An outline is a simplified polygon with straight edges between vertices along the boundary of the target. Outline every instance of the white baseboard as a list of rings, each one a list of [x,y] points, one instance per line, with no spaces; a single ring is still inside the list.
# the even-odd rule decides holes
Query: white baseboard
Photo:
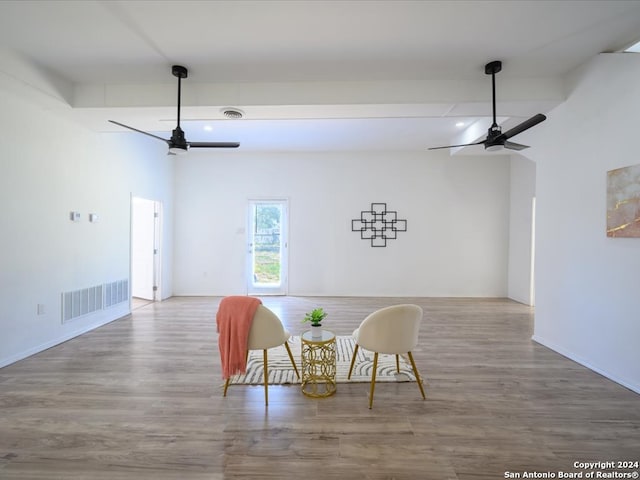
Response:
[[[508,295],[507,298],[514,301],[522,304],[528,306],[532,307],[533,306],[530,301],[530,299],[526,299],[522,297],[520,297],[516,295]]]
[[[122,318],[130,313],[129,304],[127,301],[126,308],[121,307],[113,312],[114,317],[103,318],[93,323],[86,325],[79,329],[68,333],[62,336],[5,358],[0,358],[0,368],[2,368],[36,354],[65,342],[90,331],[105,325],[111,322]]]
[[[553,343],[539,336],[535,335],[531,339],[540,344],[593,371],[631,390],[636,393],[640,394],[640,384],[635,383],[627,379],[621,378],[597,367],[574,353]]]

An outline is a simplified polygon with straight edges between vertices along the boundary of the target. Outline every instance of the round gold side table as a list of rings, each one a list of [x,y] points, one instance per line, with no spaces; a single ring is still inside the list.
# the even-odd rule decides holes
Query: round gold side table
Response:
[[[326,330],[322,330],[322,335],[317,338],[309,331],[302,334],[301,339],[302,375],[302,392],[307,396],[315,398],[327,397],[336,393],[336,338],[334,333]]]

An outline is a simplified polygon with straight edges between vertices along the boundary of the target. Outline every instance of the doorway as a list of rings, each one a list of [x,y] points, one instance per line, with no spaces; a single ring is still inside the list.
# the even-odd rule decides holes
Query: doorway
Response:
[[[278,199],[276,200],[249,200],[248,217],[248,229],[247,290],[249,295],[286,295],[288,288],[287,270],[288,260],[288,200]]]
[[[131,285],[132,309],[160,299],[158,295],[160,284],[160,250],[161,206],[160,202],[132,196],[131,205]]]

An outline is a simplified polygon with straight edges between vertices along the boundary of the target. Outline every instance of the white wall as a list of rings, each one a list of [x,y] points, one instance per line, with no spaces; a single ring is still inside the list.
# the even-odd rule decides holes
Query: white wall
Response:
[[[0,199],[4,208],[0,209],[0,336],[0,367],[49,347],[128,313],[129,302],[63,323],[61,319],[61,296],[63,292],[129,278],[130,199],[131,193],[162,199],[169,212],[168,230],[172,231],[172,165],[161,144],[159,150],[147,139],[140,141],[128,134],[98,135],[33,102],[0,89],[0,150],[1,154]],[[81,212],[81,222],[71,222],[68,215],[72,210]],[[88,223],[89,212],[99,214],[99,223]],[[38,304],[45,306],[38,315]],[[173,265],[171,256],[166,265]],[[170,295],[171,284],[166,287]]]
[[[217,152],[210,153],[190,152],[189,157],[176,159],[176,196],[174,293],[178,295],[221,295],[245,293],[246,221],[247,199],[251,197],[287,197],[290,202],[290,234],[289,291],[290,295],[473,296],[501,297],[507,294],[507,269],[509,198],[509,157],[475,157],[453,158],[441,152],[398,153],[274,154],[252,155],[245,152]],[[388,209],[397,211],[399,218],[408,219],[408,230],[383,248],[373,248],[351,229],[351,221],[373,202],[386,202]]]
[[[509,244],[508,271],[508,297],[526,305],[532,305],[531,285],[532,267],[531,263],[532,249],[532,205],[535,194],[535,180],[536,176],[535,163],[521,155],[513,155],[511,163],[510,211],[509,220],[509,229],[510,233]]]
[[[640,238],[606,238],[606,174],[608,170],[640,163],[637,144],[638,114],[640,107],[640,54],[602,54],[577,72],[569,84],[570,94],[566,103],[552,111],[547,122],[540,125],[534,154],[537,165],[536,315],[534,339],[628,387],[640,392],[640,261]]]

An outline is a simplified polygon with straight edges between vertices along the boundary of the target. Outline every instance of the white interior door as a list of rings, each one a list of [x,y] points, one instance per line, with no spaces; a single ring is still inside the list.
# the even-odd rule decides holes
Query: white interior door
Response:
[[[132,197],[131,251],[131,293],[133,297],[149,300],[155,300],[157,287],[157,266],[159,251],[157,239],[159,235],[159,203],[154,201],[136,197]]]
[[[248,223],[248,236],[247,285],[248,295],[286,295],[288,287],[287,273],[288,255],[288,200],[249,200]]]

